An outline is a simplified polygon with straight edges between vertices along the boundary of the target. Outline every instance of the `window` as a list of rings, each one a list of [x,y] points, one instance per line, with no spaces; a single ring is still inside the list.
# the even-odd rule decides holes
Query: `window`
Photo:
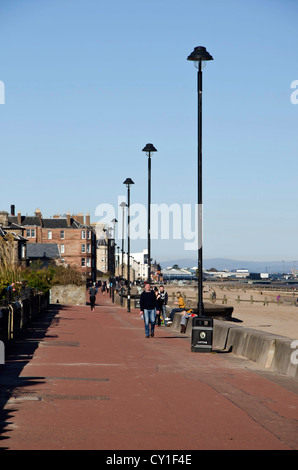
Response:
[[[36,234],[36,230],[34,229],[28,229],[27,228],[26,233],[27,238],[35,238]]]
[[[85,267],[86,266],[86,262],[85,258],[81,258],[81,267]]]
[[[87,244],[87,253],[88,253],[92,252],[90,250],[90,244]]]
[[[84,253],[86,252],[86,246],[87,245],[83,244],[81,246],[81,252]]]
[[[52,239],[52,231],[50,230],[48,230],[47,234],[47,238],[50,239]]]
[[[63,253],[65,253],[65,246],[66,245],[62,244],[60,246],[60,251],[61,255]]]
[[[60,232],[60,239],[65,239],[65,232],[66,231],[62,230]]]
[[[87,258],[87,267],[90,267],[90,258]]]
[[[91,231],[87,230],[87,238],[90,239],[91,237],[90,232]]]
[[[81,233],[81,235],[82,239],[86,239],[86,232],[84,229]]]

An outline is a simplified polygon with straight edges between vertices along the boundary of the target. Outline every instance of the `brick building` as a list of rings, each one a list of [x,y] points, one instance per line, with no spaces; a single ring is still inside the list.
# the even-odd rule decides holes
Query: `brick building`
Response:
[[[90,216],[88,213],[85,218],[83,214],[71,215],[69,213],[64,216],[55,215],[51,218],[43,218],[41,212],[38,208],[33,216],[21,215],[20,210],[16,216],[13,209],[8,217],[9,225],[18,227],[23,230],[23,236],[27,239],[27,243],[57,244],[60,254],[61,259],[66,265],[78,269],[88,280],[96,281],[96,235],[94,230],[90,224]]]

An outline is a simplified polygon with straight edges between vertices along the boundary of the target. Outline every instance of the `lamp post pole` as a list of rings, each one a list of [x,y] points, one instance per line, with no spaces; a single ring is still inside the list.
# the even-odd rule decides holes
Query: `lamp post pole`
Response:
[[[121,277],[123,281],[124,274],[123,269],[124,271],[124,263],[123,259],[124,253],[124,216],[124,210],[127,205],[125,202],[122,202],[120,205],[120,206],[122,209],[122,243],[121,254],[122,252],[121,259]]]
[[[148,157],[148,226],[147,230],[148,248],[148,275],[147,279],[150,284],[151,280],[151,153],[157,151],[153,144],[149,143],[141,150],[145,152]]]
[[[128,248],[127,275],[128,288],[127,291],[127,312],[130,312],[130,263],[129,259],[130,255],[130,185],[134,183],[131,178],[126,178],[126,179],[123,184],[126,184],[128,190],[127,197],[127,234]]]
[[[198,316],[200,317],[204,316],[203,293],[203,251],[202,228],[202,67],[207,60],[213,60],[212,56],[207,52],[205,47],[195,47],[193,52],[189,55],[187,59],[193,61],[198,70],[197,77],[198,107],[198,137],[197,135],[198,143],[198,187],[198,231],[199,229],[198,238],[198,302],[197,306],[198,310]]]

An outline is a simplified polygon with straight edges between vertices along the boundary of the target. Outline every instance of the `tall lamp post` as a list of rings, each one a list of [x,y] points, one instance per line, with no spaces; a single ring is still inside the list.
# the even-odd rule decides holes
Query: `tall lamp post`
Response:
[[[147,229],[148,245],[148,281],[150,284],[151,280],[151,226],[150,228],[151,222],[151,153],[153,152],[157,152],[157,149],[150,143],[149,143],[141,150],[145,152],[148,157],[148,225]]]
[[[134,183],[131,178],[126,178],[126,180],[122,183],[126,185],[128,191],[127,196],[127,233],[128,247],[127,245],[128,251],[128,255],[127,270],[128,268],[127,277],[128,284],[127,297],[127,312],[130,312],[130,259],[129,261],[130,253],[130,185],[134,184]]]
[[[123,201],[120,205],[120,206],[122,209],[122,241],[121,254],[122,252],[121,259],[121,277],[123,281],[124,275],[124,271],[123,273],[124,267],[124,263],[123,259],[124,255],[124,218],[124,211],[126,206],[127,208],[127,204],[124,202]]]
[[[113,259],[114,260],[113,267],[113,283],[115,283],[115,269],[116,251],[116,225],[118,222],[119,221],[115,218],[113,218],[111,222],[113,223],[113,249],[114,247],[113,256],[114,254]]]
[[[193,61],[195,66],[198,70],[197,78],[198,90],[198,224],[199,228],[198,247],[198,316],[204,316],[203,295],[203,265],[202,220],[202,67],[204,67],[206,61],[213,60],[213,58],[207,51],[205,47],[198,46],[194,48],[193,52],[187,57],[187,60]]]

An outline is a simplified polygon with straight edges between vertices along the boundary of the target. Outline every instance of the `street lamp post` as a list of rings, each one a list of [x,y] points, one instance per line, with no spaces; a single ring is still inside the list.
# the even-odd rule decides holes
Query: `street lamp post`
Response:
[[[116,245],[118,246],[116,247],[118,252],[117,255],[117,268],[118,268],[117,272],[118,272],[117,276],[119,277],[119,272],[120,256],[119,252],[120,250],[120,246]]]
[[[121,277],[123,281],[124,274],[123,269],[124,271],[124,261],[123,263],[124,249],[124,213],[125,207],[127,207],[127,204],[124,202],[123,201],[120,205],[120,206],[122,209],[122,244],[121,253],[122,251],[121,262],[122,266],[121,267]]]
[[[213,58],[207,51],[205,47],[198,46],[194,48],[193,52],[187,57],[187,60],[193,61],[195,66],[198,70],[197,80],[198,86],[198,225],[199,229],[198,246],[198,317],[204,316],[203,293],[203,264],[202,219],[202,67],[204,67],[206,61],[213,60]]]
[[[113,241],[114,239],[113,248],[114,248],[113,255],[114,255],[113,260],[114,261],[113,266],[113,284],[115,281],[115,269],[116,251],[116,225],[118,222],[119,221],[115,218],[113,218],[111,222],[113,223]]]
[[[151,153],[153,152],[157,152],[157,149],[150,143],[149,143],[141,150],[145,152],[148,157],[148,225],[147,229],[148,245],[148,281],[150,284],[151,280],[151,226],[151,172]]]
[[[128,251],[128,255],[127,270],[128,268],[127,277],[128,284],[127,297],[127,312],[130,312],[130,263],[129,259],[130,251],[130,185],[134,183],[131,178],[126,178],[126,180],[122,183],[126,185],[128,191],[127,198],[127,236],[128,246],[127,244]]]

